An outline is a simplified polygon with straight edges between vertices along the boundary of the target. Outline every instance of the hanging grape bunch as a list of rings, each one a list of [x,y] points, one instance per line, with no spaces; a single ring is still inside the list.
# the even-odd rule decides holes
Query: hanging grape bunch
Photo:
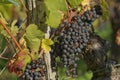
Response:
[[[46,66],[44,60],[41,58],[39,58],[39,59],[31,61],[31,63],[27,65],[25,70],[23,74],[20,78],[20,80],[44,80],[42,79],[46,76],[47,72]]]
[[[71,19],[71,22],[62,22],[57,30],[62,32],[58,35],[60,37],[58,38],[59,44],[60,46],[58,51],[55,49],[53,50],[51,54],[57,54],[58,52],[58,55],[61,59],[63,63],[64,67],[67,67],[67,72],[66,72],[68,76],[76,77],[77,75],[77,70],[76,72],[77,64],[76,62],[80,60],[80,55],[83,51],[85,47],[86,47],[89,40],[94,33],[94,31],[92,23],[97,17],[98,19],[101,14],[102,16],[102,10],[100,6],[97,5],[92,8],[90,9],[92,10],[88,10],[82,15],[78,14]]]

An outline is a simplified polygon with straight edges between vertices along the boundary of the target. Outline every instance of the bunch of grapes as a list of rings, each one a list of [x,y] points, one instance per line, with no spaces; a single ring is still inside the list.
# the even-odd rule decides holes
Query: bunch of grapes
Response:
[[[42,58],[38,58],[40,59],[34,60],[29,64],[27,65],[25,70],[22,76],[20,76],[20,80],[44,80],[42,79],[46,76],[47,72],[46,66],[44,60]]]
[[[87,45],[89,41],[89,40],[94,33],[94,31],[92,23],[97,18],[101,15],[102,15],[102,11],[101,7],[97,5],[98,6],[94,6],[91,10],[86,11],[83,15],[78,14],[72,18],[71,22],[65,22],[61,23],[58,29],[59,30],[61,31],[59,35],[57,36],[59,36],[58,41],[60,42],[56,44],[59,44],[59,48],[54,45],[55,47],[53,48],[58,48],[60,50],[55,49],[50,53],[53,54],[57,54],[58,52],[58,55],[61,59],[65,68],[66,66],[68,70],[66,72],[68,76],[76,77],[77,75],[77,70],[76,72],[77,64],[76,62],[80,60],[80,55],[83,51],[84,49]]]

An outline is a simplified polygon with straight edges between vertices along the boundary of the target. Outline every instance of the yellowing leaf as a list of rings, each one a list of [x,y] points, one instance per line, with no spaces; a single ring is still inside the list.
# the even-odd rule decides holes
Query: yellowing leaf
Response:
[[[43,39],[42,42],[42,48],[46,54],[47,53],[50,51],[51,51],[51,47],[49,46],[53,45],[53,41],[50,39]]]
[[[89,7],[91,0],[83,0],[82,3],[83,6],[88,5]]]
[[[26,42],[24,38],[23,37],[19,40],[19,44],[23,46],[24,47],[26,47]]]
[[[47,45],[43,44],[42,43],[42,47],[45,53],[49,53],[47,52],[51,51],[51,47]]]

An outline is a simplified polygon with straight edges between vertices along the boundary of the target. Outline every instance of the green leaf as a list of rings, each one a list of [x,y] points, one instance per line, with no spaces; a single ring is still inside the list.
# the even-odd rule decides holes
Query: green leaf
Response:
[[[12,5],[10,4],[4,4],[0,5],[0,12],[6,20],[9,20],[11,16],[11,11],[10,10],[12,9],[10,9]]]
[[[40,45],[40,39],[36,38],[32,39],[29,37],[27,37],[26,39],[25,37],[27,45],[31,50],[33,52],[38,52]]]
[[[26,31],[26,35],[32,38],[40,38],[44,37],[44,33],[38,29],[37,25],[33,24],[31,24],[27,27]]]
[[[18,20],[14,20],[12,23],[10,29],[8,26],[8,30],[9,28],[10,30],[14,36],[17,36],[18,30],[19,30],[17,26],[15,26],[15,25],[17,21]],[[7,31],[3,29],[1,32],[1,34],[2,34],[7,37],[10,38],[10,35],[6,32]]]
[[[1,12],[0,13],[0,18],[3,22],[4,24],[8,24],[6,20],[3,16]],[[0,26],[0,32],[5,29],[3,27],[1,24]]]
[[[1,12],[0,13],[0,18],[3,22],[4,24],[8,24],[6,20],[3,16]]]
[[[53,45],[53,41],[50,39],[42,39],[42,48],[46,54],[47,53],[50,51],[51,51],[51,47],[49,46]]]
[[[53,28],[57,28],[60,23],[60,22],[62,18],[62,17],[61,13],[60,13],[56,11],[54,12],[50,12],[49,17],[48,19],[47,17],[47,24]]]
[[[14,20],[11,25],[11,31],[14,36],[16,36],[18,32],[18,30],[19,30],[17,26],[15,26],[15,25],[17,21],[18,20]]]
[[[17,6],[21,5],[20,4],[18,0],[8,0],[9,2]]]
[[[45,0],[45,3],[49,11],[49,17],[48,17],[46,22],[47,22],[48,25],[54,28],[57,28],[62,18],[62,14],[66,11],[67,11],[67,8],[65,0]]]
[[[1,34],[8,38],[10,38],[9,34],[5,31],[7,30],[3,30],[2,29]]]
[[[40,45],[41,38],[45,37],[44,36],[44,33],[38,29],[38,27],[34,24],[32,24],[28,26],[26,30],[25,36],[24,36],[27,46],[28,47],[34,52],[38,52]]]
[[[31,62],[31,58],[30,58],[28,49],[25,49],[23,50],[25,54],[23,57],[24,61],[23,59],[24,65],[25,66],[21,69],[25,70],[27,64]]]
[[[17,6],[21,5],[20,4],[18,0],[1,0],[0,3],[1,4],[13,4]]]
[[[14,36],[17,36],[18,30],[19,30],[17,26],[13,26],[15,27],[11,27],[11,31]]]
[[[72,8],[76,8],[83,0],[69,0],[69,2],[72,7]]]
[[[103,12],[103,14],[102,18],[104,19],[108,19],[109,12],[108,8],[108,4],[107,4],[106,0],[100,0],[101,2],[101,4],[100,4],[102,8]]]
[[[0,36],[0,54],[2,52],[7,45],[7,42],[5,38],[1,33]]]

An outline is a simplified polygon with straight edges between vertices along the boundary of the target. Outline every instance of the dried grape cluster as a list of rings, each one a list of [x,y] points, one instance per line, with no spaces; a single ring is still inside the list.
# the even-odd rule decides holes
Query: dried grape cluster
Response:
[[[45,63],[43,59],[42,58],[38,58],[40,59],[35,60],[34,59],[31,63],[27,65],[25,70],[22,76],[20,76],[20,80],[43,80],[43,77],[45,77],[47,73],[47,71]]]
[[[77,77],[77,72],[76,67],[77,69],[77,64],[76,62],[80,60],[80,55],[83,51],[84,49],[87,45],[89,41],[89,40],[94,33],[92,22],[101,15],[102,15],[102,11],[101,7],[97,5],[98,6],[94,6],[91,10],[86,11],[83,15],[78,14],[78,15],[73,17],[71,21],[72,22],[62,22],[57,30],[60,30],[61,31],[59,35],[58,34],[59,38],[58,39],[59,43],[55,43],[58,45],[54,45],[53,48],[54,48],[51,52],[52,56],[54,53],[55,55],[60,57],[63,63],[64,67],[67,67],[67,72],[66,72],[68,76]]]

